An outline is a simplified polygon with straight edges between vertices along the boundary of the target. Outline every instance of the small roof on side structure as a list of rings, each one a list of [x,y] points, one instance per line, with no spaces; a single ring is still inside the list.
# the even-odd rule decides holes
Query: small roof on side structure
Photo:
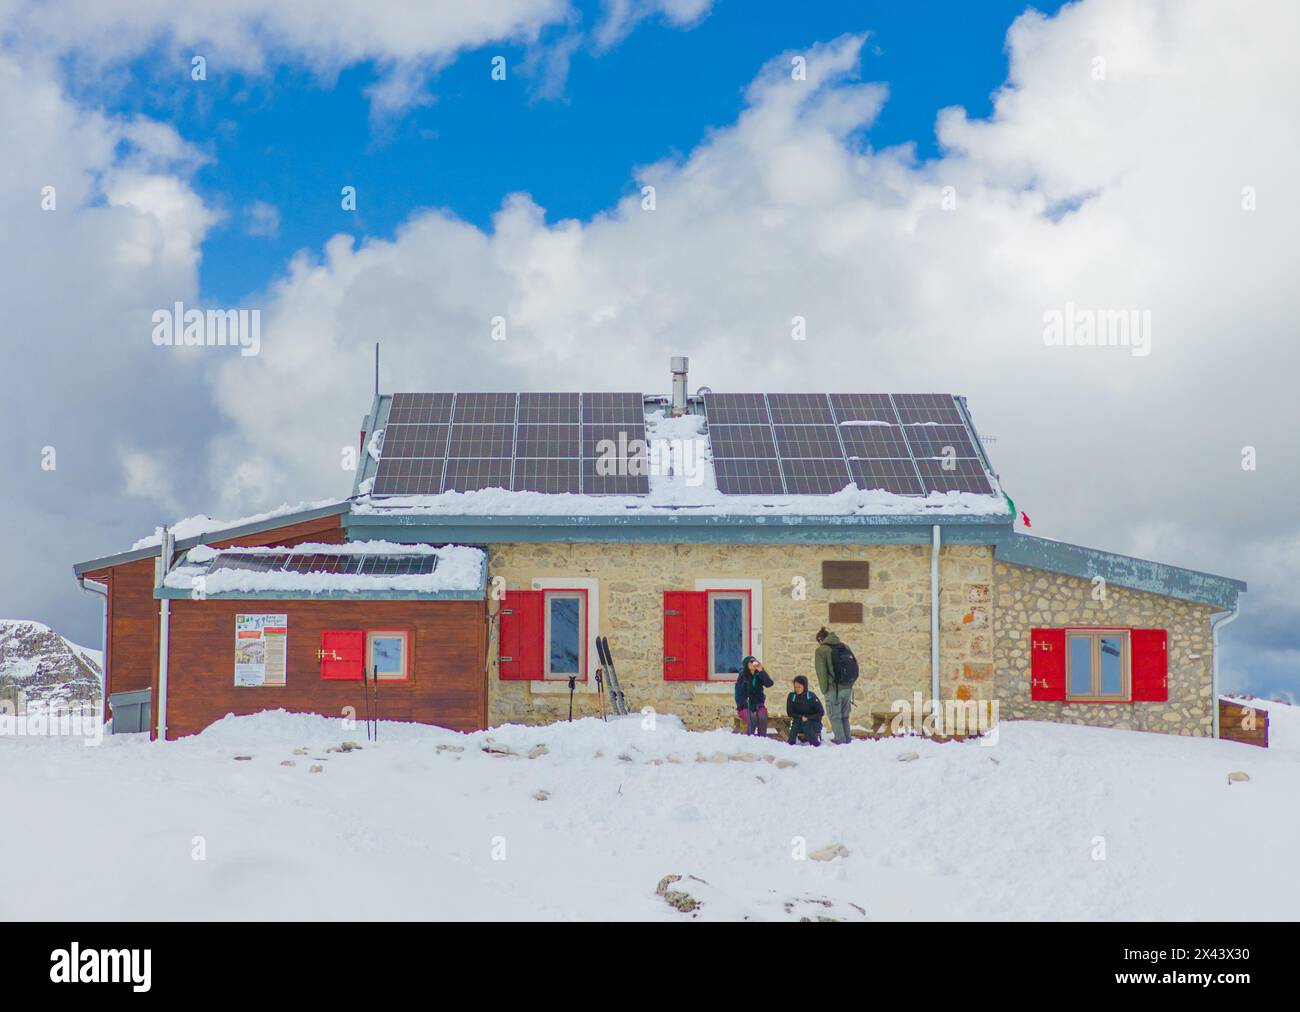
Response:
[[[1243,581],[1010,531],[995,543],[994,560],[1091,580],[1099,576],[1109,584],[1230,610],[1237,606],[1238,595],[1247,590],[1247,584]]]
[[[191,548],[165,578],[157,597],[173,599],[378,599],[387,600],[483,600],[486,593],[487,554],[481,549],[461,546],[436,546],[372,541],[341,544],[303,544],[288,548]]]
[[[348,512],[349,502],[345,499],[330,499],[290,506],[286,504],[274,510],[235,520],[219,520],[204,516],[192,517],[179,521],[171,527],[178,552],[206,543],[235,540],[331,516],[342,516]],[[157,556],[160,549],[160,533],[138,540],[130,550],[74,564],[74,575],[78,577],[107,568]]]

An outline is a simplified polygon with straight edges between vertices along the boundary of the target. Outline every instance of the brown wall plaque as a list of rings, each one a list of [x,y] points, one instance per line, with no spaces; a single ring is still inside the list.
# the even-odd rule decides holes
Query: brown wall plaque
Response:
[[[822,561],[822,586],[827,589],[869,589],[869,563],[865,561]]]
[[[828,620],[831,625],[856,623],[860,625],[863,621],[864,609],[863,604],[859,602],[831,602],[829,606]]]

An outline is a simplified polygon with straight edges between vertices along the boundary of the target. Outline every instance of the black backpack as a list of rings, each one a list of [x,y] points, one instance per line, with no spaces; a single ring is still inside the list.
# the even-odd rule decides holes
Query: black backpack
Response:
[[[842,643],[830,645],[832,657],[832,668],[835,684],[840,686],[851,685],[859,678],[859,667],[855,656],[850,648]]]

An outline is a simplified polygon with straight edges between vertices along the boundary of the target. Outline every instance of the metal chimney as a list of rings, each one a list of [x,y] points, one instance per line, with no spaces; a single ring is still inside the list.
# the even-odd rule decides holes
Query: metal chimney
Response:
[[[672,417],[678,417],[684,415],[687,410],[687,381],[689,361],[687,357],[681,356],[673,356],[670,361],[670,366],[672,374]]]

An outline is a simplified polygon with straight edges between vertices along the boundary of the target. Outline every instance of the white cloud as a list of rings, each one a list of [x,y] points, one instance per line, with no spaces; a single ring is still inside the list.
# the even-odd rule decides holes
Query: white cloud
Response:
[[[676,27],[690,27],[706,17],[712,8],[713,0],[602,0],[603,16],[593,32],[593,39],[598,48],[609,48],[628,36],[639,23],[654,17],[662,17],[664,21]]]
[[[267,202],[259,200],[252,203],[248,210],[248,221],[245,228],[248,234],[254,236],[272,238],[278,234],[281,221],[280,211],[273,205]]]

